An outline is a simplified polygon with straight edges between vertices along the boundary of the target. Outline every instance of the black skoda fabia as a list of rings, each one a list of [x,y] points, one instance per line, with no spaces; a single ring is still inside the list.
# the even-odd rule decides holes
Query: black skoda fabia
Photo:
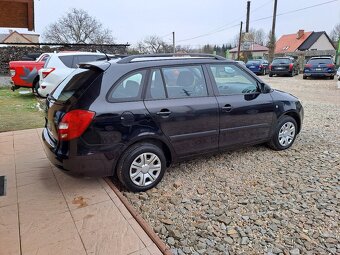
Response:
[[[144,191],[153,187],[162,179],[165,171],[171,164],[199,155],[257,144],[266,143],[274,150],[284,150],[291,146],[301,129],[303,117],[303,107],[297,98],[284,92],[272,89],[244,67],[236,62],[212,55],[142,55],[82,64],[76,71],[62,82],[47,98],[46,124],[43,133],[43,139],[49,159],[58,167],[68,172],[91,176],[112,176],[116,174],[122,184],[132,191]]]

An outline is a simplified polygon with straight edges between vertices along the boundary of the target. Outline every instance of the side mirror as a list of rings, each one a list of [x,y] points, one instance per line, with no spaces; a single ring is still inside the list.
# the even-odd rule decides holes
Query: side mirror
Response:
[[[268,85],[264,83],[262,83],[260,84],[261,92],[264,93],[270,93],[271,91],[271,87]]]

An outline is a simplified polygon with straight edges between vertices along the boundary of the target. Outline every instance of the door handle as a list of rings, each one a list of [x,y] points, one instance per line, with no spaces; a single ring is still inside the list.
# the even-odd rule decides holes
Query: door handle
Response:
[[[225,112],[230,112],[232,110],[232,106],[230,104],[226,104],[226,105],[222,107],[222,111]]]
[[[158,113],[157,111],[157,115],[161,116],[162,117],[168,117],[171,113],[171,111],[167,109],[161,109]]]

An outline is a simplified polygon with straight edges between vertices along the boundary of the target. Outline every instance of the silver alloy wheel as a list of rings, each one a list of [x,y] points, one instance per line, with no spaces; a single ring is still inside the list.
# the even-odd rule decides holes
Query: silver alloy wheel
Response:
[[[279,142],[281,146],[286,147],[290,145],[293,141],[295,136],[295,125],[291,122],[285,122],[280,129],[278,136]]]
[[[160,175],[162,167],[161,166],[161,161],[157,155],[153,153],[143,153],[141,154],[135,158],[130,167],[129,175],[132,182],[138,186],[142,187],[147,186],[153,183],[157,178]]]

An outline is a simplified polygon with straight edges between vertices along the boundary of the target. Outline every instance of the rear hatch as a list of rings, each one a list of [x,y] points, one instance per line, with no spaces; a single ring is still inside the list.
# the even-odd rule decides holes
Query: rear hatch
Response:
[[[260,71],[261,61],[253,60],[249,61],[246,64],[247,68],[248,68],[253,71]]]
[[[106,61],[106,65],[95,65],[87,64],[81,65],[81,67],[77,69],[63,81],[60,84],[48,97],[46,101],[46,111],[45,120],[46,122],[45,127],[47,128],[50,138],[56,143],[59,139],[58,125],[66,113],[72,110],[82,108],[87,108],[84,104],[82,105],[79,101],[80,97],[88,90],[93,87],[100,87],[103,75],[103,72],[107,69],[110,64]]]
[[[292,67],[290,67],[292,64],[291,60],[287,58],[276,58],[278,59],[274,59],[271,65],[271,70],[274,71],[290,71]]]
[[[315,73],[326,73],[331,72],[329,73],[335,72],[335,66],[333,62],[330,58],[316,58],[314,59],[310,59],[305,66],[305,71],[309,71]]]

